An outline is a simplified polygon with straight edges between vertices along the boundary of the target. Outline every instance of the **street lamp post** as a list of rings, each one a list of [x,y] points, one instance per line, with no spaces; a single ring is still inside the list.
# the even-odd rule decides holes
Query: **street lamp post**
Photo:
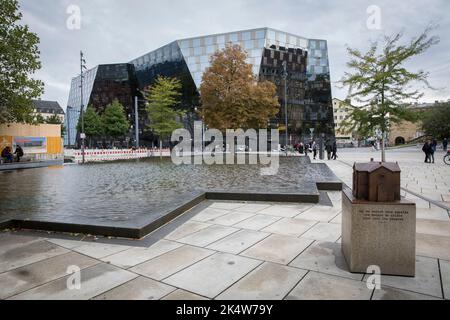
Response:
[[[81,112],[81,131],[80,135],[81,141],[82,164],[86,163],[85,162],[85,142],[84,121],[84,112],[83,89],[84,69],[86,69],[86,62],[84,58],[84,55],[82,51],[80,51],[80,63],[81,79],[81,83],[80,87],[81,91],[80,93],[81,103],[80,114]]]
[[[285,147],[286,157],[288,154],[288,123],[287,104],[287,62],[285,61],[283,61],[283,68],[284,88],[284,100],[285,120]]]

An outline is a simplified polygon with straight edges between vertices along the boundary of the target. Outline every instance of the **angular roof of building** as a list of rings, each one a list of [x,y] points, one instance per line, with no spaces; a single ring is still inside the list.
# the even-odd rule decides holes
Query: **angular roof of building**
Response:
[[[390,171],[393,172],[399,172],[401,171],[399,166],[398,163],[386,162],[371,162],[367,163],[355,163],[353,168],[357,171],[362,172],[368,172],[370,173],[375,171],[381,168],[385,168]]]
[[[36,111],[40,113],[59,114],[65,114],[63,109],[61,107],[58,102],[54,101],[38,100],[32,100],[32,104]]]

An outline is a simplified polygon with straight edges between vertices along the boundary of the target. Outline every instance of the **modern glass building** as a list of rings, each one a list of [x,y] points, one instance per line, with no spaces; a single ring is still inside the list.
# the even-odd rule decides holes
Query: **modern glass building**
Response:
[[[159,75],[175,77],[181,80],[183,87],[181,106],[186,112],[185,126],[192,130],[192,124],[196,117],[195,108],[199,107],[199,89],[204,71],[209,67],[211,56],[217,51],[225,48],[226,44],[239,44],[248,54],[248,62],[252,65],[254,74],[262,80],[269,80],[276,84],[281,105],[284,106],[284,80],[283,63],[287,62],[287,87],[288,121],[291,143],[311,137],[311,129],[316,134],[334,135],[334,128],[327,40],[311,39],[268,28],[247,30],[178,40],[130,61],[126,64],[114,65],[101,65],[87,72],[84,80],[84,105],[92,105],[100,111],[116,97],[124,104],[132,120],[134,110],[128,104],[134,95],[140,95],[139,91],[152,84]],[[66,127],[71,131],[70,144],[75,144],[77,138],[76,125],[81,104],[80,95],[80,77],[73,78],[68,104],[73,111]],[[140,114],[143,143],[149,143],[155,139],[145,129],[145,109],[140,105]],[[270,122],[272,127],[284,130],[284,107],[282,107],[279,115]]]

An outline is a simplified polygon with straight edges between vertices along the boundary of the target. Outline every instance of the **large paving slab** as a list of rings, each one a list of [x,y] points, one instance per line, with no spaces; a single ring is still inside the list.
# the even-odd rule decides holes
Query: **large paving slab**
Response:
[[[310,271],[290,293],[286,298],[286,300],[369,300],[371,296],[372,290],[368,289],[366,283],[341,277],[314,272]]]
[[[68,250],[54,244],[44,241],[25,241],[16,246],[12,245],[5,246],[7,250],[0,250],[0,273],[24,266],[36,262],[69,252]]]
[[[375,289],[371,300],[439,300],[439,298],[434,297],[427,295],[417,293],[389,287],[385,286],[382,286],[381,289]]]
[[[257,214],[257,215],[238,223],[238,224],[234,225],[234,227],[245,229],[254,230],[260,230],[272,224],[281,219],[283,218],[274,216],[267,215]]]
[[[63,239],[53,238],[52,238],[45,240],[47,241],[68,249],[73,249],[75,248],[87,244],[84,242],[79,240]]]
[[[176,288],[170,286],[151,279],[148,279],[144,277],[138,277],[117,287],[94,298],[94,300],[158,300],[175,290]]]
[[[188,301],[197,300],[210,300],[207,298],[184,290],[178,289],[163,297],[161,300],[190,300]]]
[[[440,236],[450,237],[450,221],[443,221],[424,219],[417,219],[416,228],[416,232],[418,233],[435,235]]]
[[[103,258],[107,256],[115,254],[130,248],[129,246],[117,245],[112,244],[100,243],[90,242],[92,243],[87,243],[83,245],[72,248],[75,251],[94,258],[99,259]]]
[[[339,208],[327,206],[317,205],[316,205],[311,208],[303,212],[295,217],[296,219],[311,220],[315,221],[328,222],[330,221],[340,213],[341,209]]]
[[[217,297],[218,300],[279,300],[283,299],[308,271],[272,263],[264,263]]]
[[[224,253],[217,253],[187,268],[164,280],[165,283],[209,298],[213,298],[244,276],[259,265],[261,261],[256,260],[233,255]]]
[[[169,240],[177,240],[181,238],[185,237],[200,230],[204,229],[210,226],[210,224],[201,222],[193,221],[187,221],[173,231],[164,237]]]
[[[216,252],[201,248],[186,245],[161,255],[146,262],[132,268],[129,270],[153,279],[160,280],[164,279],[181,270],[209,256]]]
[[[196,246],[204,247],[235,232],[239,230],[235,228],[231,227],[217,225],[213,225],[209,227],[187,236],[178,240],[180,242]]]
[[[417,233],[416,238],[416,255],[431,257],[448,260],[450,260],[450,237],[446,237],[434,235],[425,234]]]
[[[269,233],[262,232],[250,230],[241,230],[226,237],[208,246],[207,248],[227,253],[238,254],[243,251],[257,243],[270,235]]]
[[[230,210],[219,209],[210,207],[207,207],[192,218],[192,220],[202,222],[206,222],[224,215],[230,213]]]
[[[83,300],[90,299],[102,293],[131,280],[138,276],[135,274],[108,264],[101,263],[85,269],[81,270],[81,285],[80,289],[69,289],[67,285],[70,276],[64,277],[27,291],[13,297],[10,299],[21,300]]]
[[[257,214],[265,214],[273,216],[284,217],[293,217],[297,215],[303,211],[299,208],[287,205],[280,205],[276,204],[257,212],[259,213]]]
[[[227,201],[225,202],[215,201],[208,207],[210,208],[228,210],[232,210],[236,209],[241,208],[247,203],[243,202],[237,202]]]
[[[317,224],[300,236],[303,238],[311,239],[319,241],[335,242],[336,240],[340,238],[341,234],[341,225],[334,223],[317,223]]]
[[[450,300],[450,261],[441,260],[439,261],[440,265],[440,268],[442,280],[443,290],[444,294],[444,298]]]
[[[416,215],[418,219],[430,219],[444,221],[450,221],[450,218],[447,210],[440,208],[436,207],[434,208],[417,208],[416,211]]]
[[[264,232],[274,233],[278,234],[298,237],[314,226],[318,222],[307,220],[296,219],[288,218],[284,218],[280,220],[261,230]]]
[[[236,211],[232,212],[214,219],[209,221],[210,223],[222,225],[227,226],[231,226],[242,221],[252,217],[256,214],[253,213]]]
[[[12,249],[16,247],[18,247],[35,242],[40,241],[44,240],[43,239],[39,237],[27,236],[20,235],[10,232],[1,232],[0,235],[0,252],[4,252]]]
[[[241,212],[244,212],[257,213],[262,210],[270,207],[272,205],[268,203],[248,203],[234,210]]]
[[[273,262],[281,264],[287,264],[291,261],[309,246],[314,240],[302,239],[288,236],[278,235],[271,235],[245,251],[241,253],[241,255],[254,258],[261,260]]]
[[[34,263],[0,274],[0,299],[4,299],[16,294],[20,293],[46,283],[68,275],[67,274],[68,267],[73,265],[83,269],[94,265],[100,263],[99,261],[74,252],[70,252],[65,254],[60,255]]]
[[[288,265],[295,267],[319,272],[343,277],[355,280],[361,280],[364,275],[360,274],[350,273],[346,262],[341,250],[341,243],[323,242],[317,242],[312,245]]]
[[[147,248],[143,248],[139,247],[129,249],[118,253],[113,255],[108,256],[102,259],[104,261],[123,268],[129,268],[137,265],[160,255],[175,249],[182,246],[182,244],[166,240],[160,240],[151,246]]]
[[[418,256],[416,258],[416,273],[415,277],[388,276],[382,275],[381,278],[381,283],[383,286],[387,286],[433,296],[438,298],[442,298],[442,290],[437,259]],[[367,279],[367,274],[364,279]]]

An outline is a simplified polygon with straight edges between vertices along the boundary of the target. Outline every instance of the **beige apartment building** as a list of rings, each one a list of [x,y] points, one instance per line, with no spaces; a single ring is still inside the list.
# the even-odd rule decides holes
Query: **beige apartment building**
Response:
[[[340,132],[341,127],[342,123],[348,116],[350,112],[350,107],[341,100],[334,97],[332,101],[334,118],[335,128],[335,135],[338,142],[352,142],[355,138],[355,134],[351,132]]]

